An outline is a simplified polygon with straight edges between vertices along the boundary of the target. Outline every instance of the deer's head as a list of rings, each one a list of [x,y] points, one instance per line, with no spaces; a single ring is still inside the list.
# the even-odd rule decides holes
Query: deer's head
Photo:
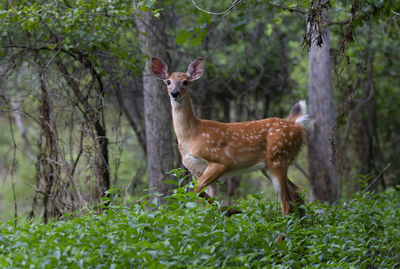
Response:
[[[177,72],[169,73],[167,65],[163,62],[157,58],[152,58],[151,64],[152,66],[152,71],[156,77],[164,81],[167,86],[169,95],[172,102],[176,102],[181,103],[182,100],[184,100],[188,93],[188,87],[192,81],[199,79],[202,75],[204,71],[204,58],[199,58],[192,62],[188,67],[186,73],[181,72]]]

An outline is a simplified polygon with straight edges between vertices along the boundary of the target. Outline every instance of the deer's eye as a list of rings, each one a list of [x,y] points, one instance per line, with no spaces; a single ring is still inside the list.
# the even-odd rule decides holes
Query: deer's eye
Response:
[[[170,85],[171,83],[171,81],[169,80],[167,80],[167,85]]]
[[[188,85],[188,81],[186,80],[185,80],[182,82],[184,86],[187,86]]]

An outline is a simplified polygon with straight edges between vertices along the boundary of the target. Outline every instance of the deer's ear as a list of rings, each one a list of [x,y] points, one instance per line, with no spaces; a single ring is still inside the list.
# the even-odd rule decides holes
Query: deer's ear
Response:
[[[190,81],[193,81],[199,79],[202,75],[204,71],[204,58],[198,58],[190,64],[186,73]]]
[[[163,80],[167,79],[169,75],[168,72],[168,66],[160,60],[157,58],[152,58],[151,61],[151,66],[153,74],[158,78]]]

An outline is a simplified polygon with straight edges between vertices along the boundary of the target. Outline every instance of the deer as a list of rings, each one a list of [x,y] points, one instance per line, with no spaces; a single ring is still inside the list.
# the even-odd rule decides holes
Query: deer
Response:
[[[300,101],[292,107],[287,119],[275,118],[269,118],[251,121],[227,123],[203,119],[196,116],[193,110],[189,90],[191,83],[201,77],[205,69],[205,58],[198,58],[189,65],[186,72],[169,72],[168,67],[164,62],[157,58],[151,58],[152,73],[166,84],[171,103],[173,126],[177,138],[179,151],[182,157],[182,163],[197,179],[197,184],[194,191],[208,200],[213,200],[213,192],[207,193],[204,189],[223,175],[238,174],[250,171],[259,170],[272,181],[276,193],[280,202],[282,214],[287,215],[291,213],[293,205],[299,205],[304,203],[300,194],[301,188],[289,180],[287,176],[289,166],[298,154],[305,140],[305,125],[308,118],[307,110],[305,101]]]

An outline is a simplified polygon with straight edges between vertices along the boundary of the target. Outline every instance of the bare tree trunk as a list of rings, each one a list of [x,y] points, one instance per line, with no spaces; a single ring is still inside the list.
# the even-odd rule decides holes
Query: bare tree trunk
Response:
[[[172,123],[170,103],[165,85],[154,77],[151,72],[150,61],[147,61],[143,73],[144,103],[145,114],[147,159],[148,169],[148,182],[151,193],[158,192],[166,196],[174,186],[171,184],[165,184],[162,182],[168,179],[165,173],[173,169],[174,161],[172,133]],[[166,47],[165,43],[166,39],[163,28],[164,24],[162,16],[159,20],[153,16],[151,12],[141,13],[141,18],[136,18],[136,23],[139,29],[142,33],[142,50],[145,55],[155,56],[161,59],[167,59]],[[158,202],[163,201],[158,198]]]
[[[13,99],[12,97],[10,100],[10,104],[15,122],[17,126],[19,132],[24,142],[24,148],[29,157],[33,159],[36,158],[33,156],[35,156],[31,146],[28,138],[26,132],[23,121],[21,116],[20,109],[21,104],[20,100],[17,100],[20,98]]]
[[[333,202],[337,199],[338,193],[338,179],[336,167],[331,159],[331,145],[330,141],[331,133],[331,126],[334,121],[333,91],[332,80],[332,70],[330,52],[331,46],[329,28],[323,28],[319,33],[309,26],[309,31],[312,31],[313,40],[317,39],[317,35],[321,34],[322,42],[320,47],[314,42],[311,45],[309,53],[309,112],[312,119],[309,126],[308,141],[308,154],[310,181],[310,201],[318,200],[323,201]],[[327,9],[322,10],[322,17],[327,17]],[[333,134],[334,139],[336,134]]]
[[[44,211],[43,215],[44,223],[47,223],[50,218],[58,217],[62,215],[63,213],[62,207],[64,199],[63,195],[59,191],[58,186],[61,179],[61,173],[58,159],[59,155],[58,151],[57,142],[58,135],[57,134],[56,127],[52,118],[50,95],[44,78],[44,74],[42,72],[40,81],[41,85],[41,95],[42,101],[40,107],[40,114],[41,136],[39,140],[44,139],[44,145],[39,141],[39,154],[36,165],[37,169],[36,184],[37,192],[43,193],[43,199]]]

